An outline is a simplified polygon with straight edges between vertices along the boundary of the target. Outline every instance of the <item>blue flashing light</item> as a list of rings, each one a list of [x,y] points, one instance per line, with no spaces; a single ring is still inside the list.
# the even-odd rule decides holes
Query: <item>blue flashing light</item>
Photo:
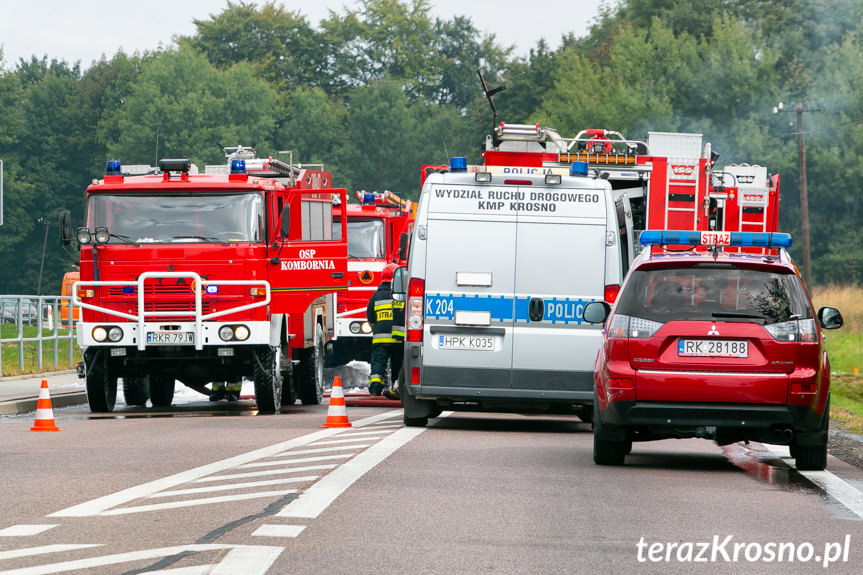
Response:
[[[455,173],[456,172],[467,172],[467,159],[464,157],[452,157],[450,160],[450,171]]]
[[[724,246],[779,248],[790,248],[792,244],[791,234],[783,233],[755,232],[705,232],[681,230],[644,230],[639,237],[639,242],[643,245],[685,245]]]
[[[231,159],[230,174],[246,174],[246,168],[245,159],[239,158]]]
[[[216,285],[207,285],[205,288],[206,293],[211,294],[217,294],[218,292],[218,286]]]
[[[362,201],[363,205],[374,205],[375,203],[375,195],[372,191],[371,193],[368,192],[363,194],[363,196]]]
[[[570,176],[575,176],[586,177],[588,174],[588,163],[580,161],[575,161],[571,163],[570,170]]]
[[[105,175],[112,176],[118,176],[122,175],[121,167],[121,163],[119,159],[109,159],[106,163]]]

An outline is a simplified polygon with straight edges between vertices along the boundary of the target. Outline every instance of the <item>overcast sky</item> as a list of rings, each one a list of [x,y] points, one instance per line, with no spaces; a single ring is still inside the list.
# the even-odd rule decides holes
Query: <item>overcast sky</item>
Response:
[[[192,19],[205,19],[222,12],[227,5],[226,0],[0,0],[0,44],[3,50],[5,67],[9,69],[22,58],[47,56],[73,63],[79,60],[85,69],[104,54],[109,58],[121,49],[127,53],[170,46],[174,35],[192,35],[196,31]],[[430,0],[433,16],[450,19],[455,15],[469,16],[478,30],[495,34],[500,45],[515,45],[517,55],[525,55],[543,36],[552,48],[559,48],[561,35],[569,32],[585,37],[604,0]],[[359,4],[356,0],[276,0],[289,11],[300,11],[315,28],[328,14],[328,9],[344,14],[344,6],[355,10]],[[266,1],[246,0],[247,4],[263,5]]]

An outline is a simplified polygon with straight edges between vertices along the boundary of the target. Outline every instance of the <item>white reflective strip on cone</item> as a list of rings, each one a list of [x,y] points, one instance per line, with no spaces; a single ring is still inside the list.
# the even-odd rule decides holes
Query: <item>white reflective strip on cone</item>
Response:
[[[346,416],[346,405],[334,405],[330,404],[328,412],[328,416]]]

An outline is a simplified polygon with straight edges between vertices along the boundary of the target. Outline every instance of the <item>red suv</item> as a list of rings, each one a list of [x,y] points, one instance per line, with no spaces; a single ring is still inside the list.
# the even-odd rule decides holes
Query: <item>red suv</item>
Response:
[[[595,366],[594,431],[594,462],[603,465],[621,465],[635,442],[671,438],[705,437],[723,445],[745,440],[788,445],[799,469],[825,469],[829,408],[829,365],[821,330],[840,328],[843,321],[838,309],[823,306],[816,314],[797,270],[784,249],[792,244],[789,234],[669,231],[647,230],[639,237],[644,249],[632,265],[613,307],[604,301],[587,304],[583,318],[590,323],[606,323]]]

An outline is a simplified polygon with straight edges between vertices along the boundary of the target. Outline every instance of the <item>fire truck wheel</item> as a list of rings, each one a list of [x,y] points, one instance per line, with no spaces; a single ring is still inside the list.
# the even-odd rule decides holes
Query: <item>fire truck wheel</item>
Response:
[[[320,327],[316,323],[314,341],[314,346],[308,349],[303,350],[298,373],[299,395],[303,405],[316,405],[321,403],[323,397],[324,375],[324,348],[323,334]]]
[[[87,359],[86,389],[88,401],[91,412],[98,413],[107,413],[113,411],[115,404],[117,392],[117,377],[110,377],[102,350],[96,350],[91,357]]]
[[[132,406],[145,407],[149,397],[149,382],[147,378],[129,377],[123,377],[123,388],[124,400],[127,405]]]
[[[257,359],[254,363],[254,383],[256,404],[260,413],[269,414],[279,413],[281,407],[282,393],[282,383],[280,379],[280,367],[279,363],[280,355],[278,348],[271,346],[265,346],[256,351]]]
[[[148,377],[150,384],[150,398],[153,408],[159,408],[170,407],[172,403],[175,390],[175,380],[172,376],[156,375],[151,375]]]

